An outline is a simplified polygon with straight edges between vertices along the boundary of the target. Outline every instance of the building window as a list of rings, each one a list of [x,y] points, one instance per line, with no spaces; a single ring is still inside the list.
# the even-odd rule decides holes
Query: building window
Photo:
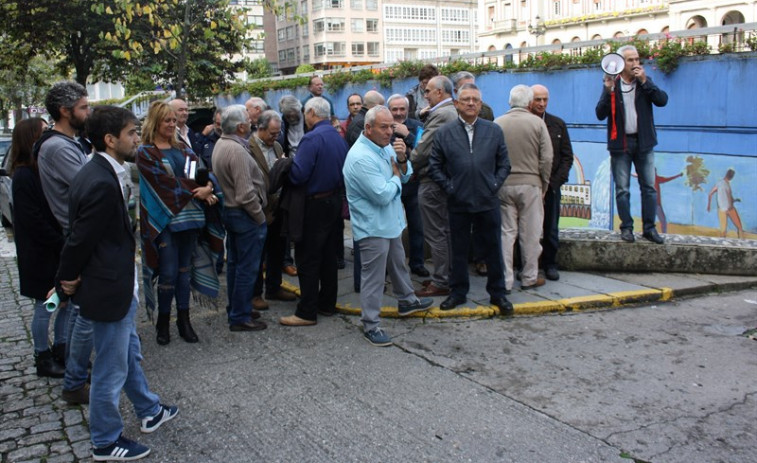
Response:
[[[436,23],[436,10],[432,7],[417,7],[393,5],[384,5],[384,20],[391,20],[433,23]]]
[[[286,54],[285,50],[279,50],[278,53],[278,59],[280,63],[286,62],[285,61]]]
[[[374,33],[378,32],[378,19],[366,19],[366,31],[369,32]]]
[[[314,21],[313,22],[313,32],[315,33],[319,33],[324,32],[325,28],[324,23],[324,19],[319,19]]]
[[[364,56],[365,52],[365,44],[361,42],[353,42],[351,46],[352,48],[352,55],[355,56]]]
[[[302,37],[304,38],[309,36],[309,24],[306,23],[302,25]]]
[[[326,18],[326,28],[327,32],[345,32],[345,22],[344,18]]]
[[[386,43],[404,44],[409,43],[419,43],[435,45],[437,40],[437,29],[429,27],[421,28],[402,28],[386,28],[385,33],[385,39]]]
[[[327,7],[330,9],[341,9],[343,6],[343,0],[326,0],[327,2]]]
[[[442,42],[448,44],[468,44],[470,41],[470,34],[469,30],[442,30]]]
[[[286,29],[284,28],[282,28],[277,31],[277,37],[279,42],[281,42],[285,40],[286,36]]]
[[[351,5],[351,9],[356,10],[362,10],[363,8],[363,4],[362,0],[351,0],[350,3]]]
[[[378,8],[378,1],[376,0],[366,0],[365,2],[366,8],[367,10],[372,11],[376,11]]]
[[[263,16],[261,15],[247,15],[246,17],[246,21],[248,25],[258,28],[262,28],[263,26]]]
[[[286,27],[286,39],[288,40],[292,40],[296,38],[297,34],[296,35],[296,30],[294,25]]]
[[[469,10],[461,8],[441,8],[440,17],[441,15],[441,21],[445,23],[459,23],[468,24],[470,21]],[[493,7],[491,10],[491,15],[493,18]]]
[[[321,43],[317,43],[314,45],[315,57],[330,56],[345,56],[346,52],[346,42],[323,42]]]
[[[323,0],[313,0],[312,6],[312,10],[315,11],[321,10],[323,7]]]
[[[307,0],[303,0],[300,4],[300,15],[302,16],[306,16],[308,12],[308,4]]]
[[[351,21],[351,31],[354,33],[360,33],[364,32],[364,23],[365,25],[363,18],[353,18]]]
[[[308,47],[307,45],[302,47],[302,56],[303,62],[308,63],[310,60],[310,56],[309,45]]]
[[[561,2],[559,1],[555,1],[554,4],[554,9],[553,11],[555,16],[559,16],[561,13]]]
[[[367,52],[368,56],[372,57],[376,57],[381,55],[379,49],[380,45],[379,42],[368,42],[367,45]]]

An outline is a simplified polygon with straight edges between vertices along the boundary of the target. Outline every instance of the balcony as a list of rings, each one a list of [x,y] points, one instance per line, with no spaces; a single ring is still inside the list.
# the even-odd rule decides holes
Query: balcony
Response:
[[[487,24],[486,31],[481,35],[507,34],[514,33],[517,31],[517,23],[516,19],[506,19],[504,20],[495,21],[491,21]]]

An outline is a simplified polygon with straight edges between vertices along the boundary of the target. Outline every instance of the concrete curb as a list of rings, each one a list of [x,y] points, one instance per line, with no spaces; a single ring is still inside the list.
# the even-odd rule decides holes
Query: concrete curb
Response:
[[[757,281],[737,281],[733,282],[714,283],[702,282],[700,286],[677,289],[669,287],[650,288],[646,289],[614,292],[605,294],[596,294],[553,300],[527,302],[514,304],[515,315],[536,315],[549,313],[579,311],[614,308],[644,303],[657,302],[666,302],[678,297],[686,297],[711,292],[720,292],[735,291],[757,287]],[[440,310],[438,306],[432,307],[427,311],[414,313],[404,317],[400,317],[396,306],[385,306],[381,308],[380,316],[386,318],[490,318],[499,315],[499,310],[493,306],[479,305],[458,307],[452,310],[446,311]],[[338,312],[345,315],[360,316],[361,309],[350,304],[337,304]],[[285,281],[281,285],[286,289],[300,296],[300,288]]]

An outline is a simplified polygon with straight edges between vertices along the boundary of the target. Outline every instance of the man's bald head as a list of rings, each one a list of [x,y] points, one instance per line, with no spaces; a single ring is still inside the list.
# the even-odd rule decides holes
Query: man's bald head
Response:
[[[529,107],[530,111],[537,116],[542,117],[546,110],[549,98],[549,91],[545,86],[538,84],[530,86],[533,91],[533,99]]]
[[[372,107],[380,105],[384,105],[385,100],[382,94],[373,90],[369,90],[371,91],[366,92],[364,96],[364,105],[367,109],[371,109]]]
[[[176,114],[177,120],[177,126],[182,129],[186,124],[189,114],[187,102],[181,98],[177,98],[170,101],[169,104]]]

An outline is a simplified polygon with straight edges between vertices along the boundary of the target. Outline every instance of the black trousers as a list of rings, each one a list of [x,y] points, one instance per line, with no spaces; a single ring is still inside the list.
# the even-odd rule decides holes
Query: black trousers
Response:
[[[561,193],[558,187],[556,191],[550,186],[545,197],[544,208],[543,235],[542,246],[541,263],[540,268],[545,270],[549,268],[558,268],[557,255],[559,244],[559,229],[558,229],[560,214]]]
[[[340,229],[342,200],[340,195],[336,194],[325,198],[316,199],[310,198],[306,199],[304,215],[304,231],[302,240],[295,244],[295,255],[297,262],[298,277],[301,291],[301,297],[295,313],[298,317],[308,320],[316,320],[318,311],[334,311],[336,307],[338,284],[337,252],[341,237],[341,227]]]
[[[470,247],[471,235],[478,244],[480,249],[485,251],[484,260],[487,264],[488,272],[486,289],[492,298],[504,297],[505,293],[504,270],[501,240],[501,215],[498,207],[490,210],[476,213],[466,213],[449,211],[449,216],[451,247],[452,251],[449,284],[452,295],[464,298],[467,294],[469,289],[468,255]]]

